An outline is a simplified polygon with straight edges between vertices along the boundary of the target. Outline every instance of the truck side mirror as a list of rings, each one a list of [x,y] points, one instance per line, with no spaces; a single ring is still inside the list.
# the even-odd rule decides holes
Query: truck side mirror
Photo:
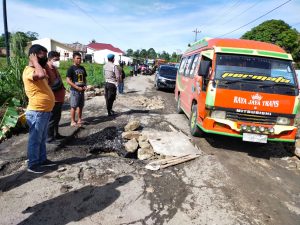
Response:
[[[198,71],[198,75],[200,76],[204,76],[204,77],[208,75],[209,69],[211,65],[211,61],[207,61],[203,60],[204,61],[200,61],[200,66]]]

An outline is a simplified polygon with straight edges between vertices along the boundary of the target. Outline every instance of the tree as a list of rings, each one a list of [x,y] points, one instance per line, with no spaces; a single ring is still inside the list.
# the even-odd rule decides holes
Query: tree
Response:
[[[268,20],[253,28],[249,31],[244,34],[241,38],[244,39],[255,40],[272,43],[278,45],[283,48],[288,52],[292,54],[294,60],[300,60],[299,50],[300,48],[300,44],[299,33],[296,29],[292,29],[288,24],[281,20]]]
[[[30,31],[24,32],[18,31],[14,33],[9,33],[9,42],[12,43],[11,40],[12,36],[15,36],[18,40],[18,44],[23,48],[25,48],[30,41],[37,40],[38,36],[39,36],[38,33]],[[5,37],[3,33],[0,37],[0,47],[4,47],[5,45]]]
[[[171,56],[171,57],[170,61],[173,62],[177,62],[178,60],[178,56],[176,52],[173,52]]]
[[[133,50],[132,49],[128,49],[126,52],[126,54],[128,57],[133,56]]]
[[[140,58],[140,50],[136,50],[135,52],[134,50],[133,57],[135,57],[136,59]]]
[[[170,57],[169,53],[168,53],[165,51],[164,51],[160,54],[160,58],[165,59],[167,61],[171,60],[170,59]]]
[[[92,43],[96,43],[96,41],[97,40],[93,39],[89,42]]]
[[[157,58],[157,54],[155,50],[152,48],[150,48],[150,50],[149,48],[147,52],[148,58],[152,59],[156,59]]]
[[[145,59],[146,57],[147,59],[147,51],[144,49],[143,48],[140,52],[140,57]]]
[[[0,37],[0,47],[5,47],[6,43],[5,45],[5,34],[3,33]],[[9,31],[8,34],[9,40],[11,35],[11,34]]]
[[[37,40],[39,35],[38,33],[30,31],[28,31],[27,30],[26,35],[29,41]]]

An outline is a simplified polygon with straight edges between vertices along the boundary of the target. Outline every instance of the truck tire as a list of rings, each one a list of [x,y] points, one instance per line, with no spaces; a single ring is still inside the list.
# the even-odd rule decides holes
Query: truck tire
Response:
[[[197,108],[197,104],[193,104],[190,117],[189,122],[190,130],[190,134],[191,132],[192,136],[198,137],[203,136],[204,133],[203,132],[197,125],[198,112]]]
[[[181,103],[180,94],[178,94],[177,102],[177,106],[176,110],[178,114],[182,114],[183,112],[182,108],[181,107]]]

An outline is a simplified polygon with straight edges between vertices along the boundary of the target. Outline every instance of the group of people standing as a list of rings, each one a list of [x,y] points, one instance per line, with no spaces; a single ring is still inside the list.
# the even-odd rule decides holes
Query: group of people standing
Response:
[[[28,166],[27,171],[34,173],[41,173],[45,172],[46,167],[52,167],[57,164],[47,159],[46,148],[46,143],[54,142],[65,137],[58,132],[59,122],[61,118],[61,113],[66,91],[60,75],[58,71],[60,54],[55,51],[50,51],[47,56],[47,49],[40,45],[34,44],[29,50],[29,64],[25,68],[23,72],[23,81],[26,94],[28,98],[28,104],[26,112],[26,120],[29,127],[29,136],[27,149],[28,159]],[[84,105],[84,93],[87,87],[87,74],[85,68],[80,65],[82,60],[80,52],[73,52],[73,65],[67,70],[67,82],[70,86],[70,108],[71,121],[70,125],[79,127],[83,125],[82,113]],[[103,68],[105,79],[105,97],[108,116],[115,115],[115,111],[112,110],[113,104],[116,98],[118,87],[119,93],[123,93],[125,74],[122,66],[118,68],[114,63],[114,54],[107,55],[108,61]],[[76,112],[78,119],[76,120]]]

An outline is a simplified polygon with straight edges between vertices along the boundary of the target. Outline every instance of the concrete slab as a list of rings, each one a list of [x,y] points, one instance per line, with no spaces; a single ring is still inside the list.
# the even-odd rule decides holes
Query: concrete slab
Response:
[[[153,132],[149,131],[144,133],[148,136],[149,141],[153,148],[154,152],[164,155],[169,156],[181,156],[191,154],[200,154],[201,150],[198,149],[192,144],[187,136],[181,132]]]

